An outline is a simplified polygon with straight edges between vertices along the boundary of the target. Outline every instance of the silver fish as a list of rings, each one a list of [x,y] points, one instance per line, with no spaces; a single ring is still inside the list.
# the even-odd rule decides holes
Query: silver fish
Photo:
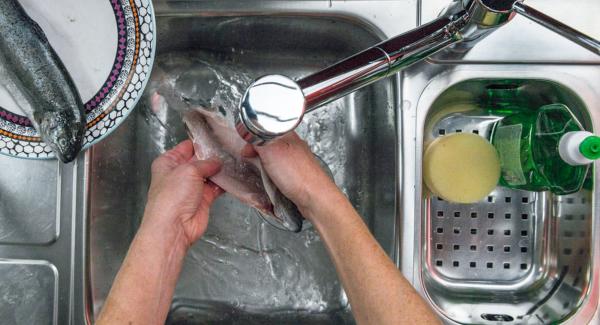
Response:
[[[29,17],[17,0],[0,0],[0,81],[9,91],[11,95],[28,116],[41,137],[53,150],[57,157],[66,163],[74,160],[81,149],[85,130],[85,114],[83,104],[75,84],[58,56],[51,46],[46,36],[38,24]]]

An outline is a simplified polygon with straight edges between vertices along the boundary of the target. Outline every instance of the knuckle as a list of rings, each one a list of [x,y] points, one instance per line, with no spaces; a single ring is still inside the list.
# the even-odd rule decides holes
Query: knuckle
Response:
[[[182,173],[188,177],[191,177],[200,179],[204,179],[204,176],[200,169],[197,165],[191,164],[186,164],[184,165],[183,165],[179,168],[181,172]]]
[[[179,169],[182,173],[189,175],[194,175],[198,174],[198,170],[197,170],[196,166],[195,166],[191,164],[187,164],[180,166]]]
[[[172,149],[171,149],[164,154],[165,157],[174,161],[184,161],[184,154],[176,150]]]

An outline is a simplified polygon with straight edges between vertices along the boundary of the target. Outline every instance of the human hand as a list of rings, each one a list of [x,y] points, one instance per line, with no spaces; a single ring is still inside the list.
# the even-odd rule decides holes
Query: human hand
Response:
[[[185,140],[159,157],[152,163],[152,179],[143,221],[141,227],[157,227],[166,231],[172,231],[175,239],[186,248],[190,246],[203,235],[207,228],[210,206],[219,195],[223,193],[223,189],[206,179],[218,172],[222,166],[219,161],[209,160],[199,161],[194,158],[194,149],[191,140]]]
[[[258,156],[267,174],[282,193],[289,199],[294,202],[305,216],[310,218],[310,213],[305,213],[313,208],[316,201],[326,193],[338,193],[339,189],[327,174],[323,170],[306,143],[295,133],[290,133],[263,146],[253,146],[249,144],[242,149],[242,156],[249,158]]]

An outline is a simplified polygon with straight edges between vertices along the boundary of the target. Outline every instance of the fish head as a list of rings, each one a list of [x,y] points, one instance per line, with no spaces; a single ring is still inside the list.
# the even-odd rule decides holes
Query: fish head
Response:
[[[42,138],[46,144],[50,146],[56,155],[62,162],[67,163],[72,161],[76,158],[82,147],[83,138],[85,129],[85,125],[82,114],[77,111],[68,110],[58,111],[44,112],[42,117],[39,120],[39,130]]]

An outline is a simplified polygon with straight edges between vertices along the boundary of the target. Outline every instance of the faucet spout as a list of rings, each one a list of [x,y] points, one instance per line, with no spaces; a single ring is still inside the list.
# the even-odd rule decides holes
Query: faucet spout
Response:
[[[296,81],[282,75],[272,75],[259,78],[247,89],[241,101],[237,125],[238,132],[247,142],[260,144],[278,137],[294,130],[301,121],[304,114],[377,81],[387,77],[452,45],[457,51],[466,52],[478,41],[509,21],[519,12],[528,12],[530,17],[541,17],[533,11],[525,11],[529,7],[520,6],[522,0],[454,0],[438,18],[415,29],[382,42],[313,74]],[[560,26],[563,34],[572,30]],[[580,40],[585,39],[579,33],[576,38]]]
[[[459,31],[463,20],[462,16],[456,17],[441,17],[419,28],[385,41],[313,74],[298,80],[298,84],[301,88],[305,98],[305,111],[309,112],[338,98],[342,97],[378,80],[386,77],[413,63],[417,62],[461,39]]]

